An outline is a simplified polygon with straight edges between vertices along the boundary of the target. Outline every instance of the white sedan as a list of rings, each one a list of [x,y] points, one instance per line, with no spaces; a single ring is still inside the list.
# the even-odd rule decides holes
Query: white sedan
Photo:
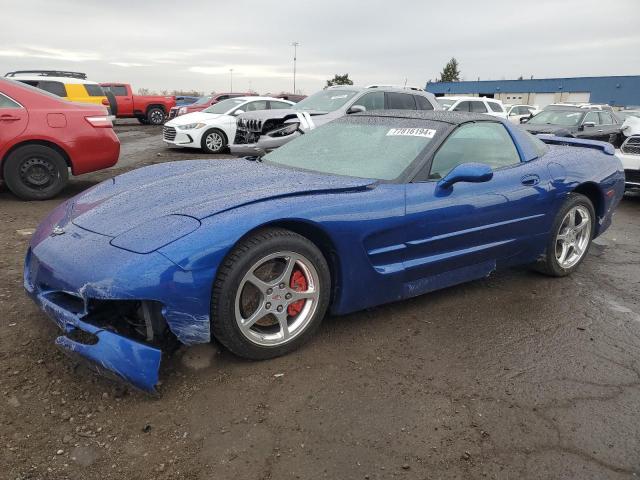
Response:
[[[202,111],[183,115],[175,118],[164,124],[163,139],[169,146],[193,148],[197,148],[209,153],[220,153],[228,144],[233,142],[236,132],[236,116],[242,113],[250,111],[291,108],[294,103],[286,100],[269,97],[248,96],[228,99],[215,104]]]

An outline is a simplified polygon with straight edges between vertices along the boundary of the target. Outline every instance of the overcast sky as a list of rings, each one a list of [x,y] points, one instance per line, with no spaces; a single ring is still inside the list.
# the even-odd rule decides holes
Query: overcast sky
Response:
[[[465,0],[430,2],[423,0],[348,2],[344,1],[244,1],[222,2],[191,0],[173,1],[75,0],[0,0],[2,23],[0,30],[0,72],[21,69],[64,69],[86,72],[91,80],[127,82],[153,90],[194,89],[202,91],[229,91],[231,67],[235,92],[251,88],[261,93],[292,90],[293,41],[299,41],[297,87],[308,94],[323,87],[326,79],[347,72],[358,86],[375,83],[423,85],[427,80],[437,78],[447,60],[454,55],[459,61],[463,79],[504,79],[533,76],[537,78],[571,76],[640,74],[640,0]]]

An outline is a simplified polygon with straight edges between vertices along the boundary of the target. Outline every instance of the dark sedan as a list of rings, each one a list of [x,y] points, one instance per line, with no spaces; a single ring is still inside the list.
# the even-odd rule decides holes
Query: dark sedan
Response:
[[[522,125],[527,130],[533,134],[552,134],[560,136],[605,141],[618,146],[621,139],[621,122],[614,114],[605,110],[593,110],[577,107],[568,107],[557,108],[542,111]]]

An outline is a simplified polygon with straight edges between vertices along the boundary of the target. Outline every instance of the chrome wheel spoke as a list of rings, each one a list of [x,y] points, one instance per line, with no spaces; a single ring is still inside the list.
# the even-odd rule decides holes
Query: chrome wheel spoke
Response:
[[[275,315],[279,323],[280,331],[282,340],[286,340],[290,338],[290,333],[288,322],[288,317],[286,311],[284,311]]]
[[[583,217],[578,225],[576,225],[574,230],[577,232],[581,232],[582,231],[590,224],[590,221],[586,218]]]
[[[262,303],[255,312],[250,315],[248,319],[242,319],[240,327],[244,329],[249,329],[259,320],[266,316],[269,312],[265,307]]]
[[[306,291],[301,291],[289,290],[288,294],[289,298],[289,304],[291,304],[301,300],[315,300],[319,294],[315,291],[308,290]]]
[[[576,209],[574,208],[570,210],[569,215],[569,227],[572,228],[576,226]]]
[[[272,286],[272,284],[264,281],[258,278],[253,272],[249,272],[249,273],[245,279],[245,282],[251,283],[253,285],[264,295],[266,295],[268,291]]]
[[[294,269],[296,265],[297,259],[294,255],[285,258],[286,263],[285,268],[281,275],[273,283],[277,285],[284,284],[287,289]]]

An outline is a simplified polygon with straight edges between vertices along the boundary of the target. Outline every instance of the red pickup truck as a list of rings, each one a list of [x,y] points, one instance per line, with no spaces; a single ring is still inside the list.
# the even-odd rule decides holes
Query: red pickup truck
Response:
[[[162,96],[134,95],[130,85],[121,83],[100,83],[104,90],[112,93],[115,97],[117,104],[117,110],[116,114],[117,118],[137,118],[141,124],[162,125],[166,120],[171,109],[176,104],[174,96]]]

